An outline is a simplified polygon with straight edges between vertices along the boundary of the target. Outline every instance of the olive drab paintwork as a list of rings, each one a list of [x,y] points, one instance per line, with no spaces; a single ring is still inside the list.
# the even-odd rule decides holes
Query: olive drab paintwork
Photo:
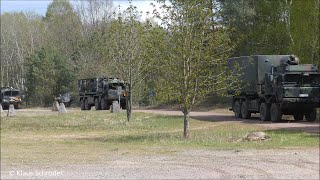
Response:
[[[120,105],[122,109],[126,109],[126,95],[128,94],[126,91],[126,86],[125,82],[116,78],[91,78],[89,79],[82,79],[78,80],[78,87],[80,99],[81,109],[84,110],[90,110],[92,106],[95,106],[96,111],[97,110],[109,110],[111,105],[113,101],[119,101]]]
[[[1,87],[0,90],[0,102],[4,110],[5,109],[9,109],[10,104],[13,104],[15,109],[17,109],[21,107],[22,99],[21,101],[21,96],[19,90],[12,87]]]
[[[252,56],[237,57],[228,59],[228,69],[232,71],[236,69],[236,67],[240,67],[239,77],[240,88],[229,91],[233,96],[232,109],[237,117],[250,118],[251,113],[260,113],[260,118],[263,120],[269,120],[276,121],[280,120],[282,115],[294,115],[295,120],[302,120],[304,116],[309,121],[315,121],[315,108],[320,106],[320,75],[318,67],[312,64],[299,64],[299,58],[293,55],[254,55]]]

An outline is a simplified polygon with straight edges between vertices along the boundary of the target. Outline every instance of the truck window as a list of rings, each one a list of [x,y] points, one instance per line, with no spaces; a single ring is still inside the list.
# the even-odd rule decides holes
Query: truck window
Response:
[[[301,83],[301,75],[299,74],[288,74],[286,75],[285,76],[285,82],[288,83]]]
[[[5,93],[4,91],[4,96],[18,96],[19,95],[19,91],[6,91]]]
[[[312,74],[308,76],[303,76],[303,83],[310,84],[320,84],[320,75],[316,74]]]
[[[120,85],[123,91],[125,88],[124,84],[122,83],[110,83],[109,85],[109,89],[112,90],[118,90],[118,88]]]
[[[320,84],[320,75],[316,74],[311,74],[307,76],[299,74],[289,74],[285,75],[285,82],[288,83],[296,83],[313,84]]]

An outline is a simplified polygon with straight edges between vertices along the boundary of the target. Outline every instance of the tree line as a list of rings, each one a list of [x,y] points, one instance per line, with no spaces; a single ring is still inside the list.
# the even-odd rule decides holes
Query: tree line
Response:
[[[151,89],[158,103],[171,101],[179,104],[185,116],[185,127],[189,126],[187,119],[195,103],[210,93],[223,94],[230,85],[235,85],[234,80],[237,72],[230,73],[226,76],[225,62],[228,57],[258,54],[294,54],[300,57],[301,63],[312,63],[320,65],[319,58],[319,0],[216,0],[194,0],[146,1],[146,3],[160,4],[160,8],[154,8],[154,12],[148,12],[145,20],[141,20],[142,14],[138,8],[130,4],[126,10],[114,6],[112,0],[87,0],[71,3],[67,0],[54,0],[48,7],[44,16],[32,12],[6,13],[1,14],[1,73],[0,86],[11,86],[19,89],[26,94],[26,99],[29,105],[38,106],[50,106],[54,95],[65,92],[77,92],[77,79],[102,76],[114,76],[129,81],[132,97],[131,102],[138,103],[148,103],[149,93]]]

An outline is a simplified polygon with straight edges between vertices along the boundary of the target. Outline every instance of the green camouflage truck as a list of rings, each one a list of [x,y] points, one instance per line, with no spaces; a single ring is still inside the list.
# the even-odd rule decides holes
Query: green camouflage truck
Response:
[[[269,121],[270,120],[274,122],[280,121],[283,115],[292,115],[296,121],[303,120],[305,116],[306,121],[315,121],[316,117],[316,110],[320,105],[320,74],[317,65],[309,64],[299,64],[299,59],[293,55],[255,55],[251,56],[236,57],[228,59],[228,69],[232,71],[237,67],[240,67],[238,79],[239,83],[240,83],[239,88],[227,91],[233,96],[232,101],[232,110],[237,118],[249,119],[252,113],[260,113],[260,120],[265,121]]]
[[[120,80],[116,78],[91,78],[89,79],[82,79],[78,80],[78,87],[80,99],[79,98],[80,102],[81,110],[90,110],[92,106],[95,106],[96,111],[97,110],[109,110],[111,105],[113,101],[119,101],[120,106],[122,109],[126,109],[126,96],[128,95],[124,81]]]
[[[21,101],[21,96],[19,90],[12,87],[1,87],[0,90],[0,102],[4,110],[5,109],[9,109],[9,105],[12,104],[13,104],[15,109],[17,109],[21,107],[22,99]]]

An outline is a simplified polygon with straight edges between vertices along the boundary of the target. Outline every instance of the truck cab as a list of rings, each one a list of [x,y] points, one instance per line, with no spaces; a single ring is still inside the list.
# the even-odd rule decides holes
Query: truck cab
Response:
[[[305,114],[306,119],[312,121],[315,119],[316,113],[315,107],[319,106],[320,98],[320,75],[319,70],[317,66],[312,64],[295,64],[283,63],[280,67],[274,68],[273,77],[271,75],[270,84],[265,85],[270,87],[271,94],[275,96],[275,101],[279,103],[282,114],[289,115],[293,115],[295,120],[302,120]]]
[[[118,78],[111,78],[104,77],[106,78],[100,78],[80,79],[78,82],[78,86],[80,99],[81,109],[84,110],[90,110],[92,106],[95,106],[96,111],[97,110],[109,110],[111,105],[113,101],[118,101],[122,109],[126,109],[126,96],[128,96],[128,92],[126,90],[126,83]]]
[[[19,90],[16,89],[12,87],[2,87],[0,93],[0,101],[3,108],[4,109],[8,109],[10,104],[13,104],[15,109],[17,109],[21,107],[21,98]]]
[[[236,57],[228,59],[228,68],[230,72],[234,72],[240,66],[238,79],[239,85],[233,87],[231,93],[232,97],[232,106],[231,110],[235,112],[235,117],[240,118],[248,119],[251,117],[251,113],[260,113],[260,120],[265,121],[269,121],[270,120],[274,122],[280,121],[283,115],[292,115],[296,121],[303,120],[304,116],[307,121],[316,121],[316,108],[318,108],[320,104],[320,73],[317,65],[311,64],[300,64],[297,56],[293,55],[253,55],[249,56]]]

